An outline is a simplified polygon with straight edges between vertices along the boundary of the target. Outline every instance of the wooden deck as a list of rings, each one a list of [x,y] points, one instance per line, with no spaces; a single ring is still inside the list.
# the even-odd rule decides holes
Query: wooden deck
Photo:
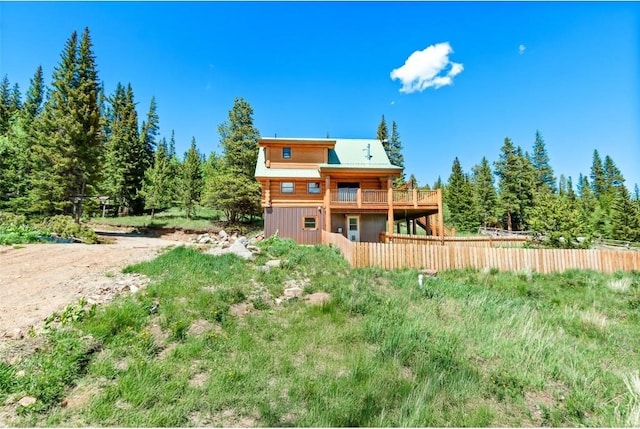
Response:
[[[437,209],[439,198],[438,194],[440,190],[377,190],[358,189],[349,191],[337,190],[330,190],[330,207],[333,209],[352,208],[365,209],[387,209],[391,206],[394,209],[426,209],[433,208]]]

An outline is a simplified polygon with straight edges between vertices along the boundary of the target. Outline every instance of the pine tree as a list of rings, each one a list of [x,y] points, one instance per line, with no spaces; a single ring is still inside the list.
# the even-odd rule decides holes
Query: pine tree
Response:
[[[445,194],[445,198],[450,214],[450,221],[459,231],[471,231],[475,229],[479,226],[477,210],[474,197],[474,189],[472,184],[467,175],[464,174],[457,156],[453,163]]]
[[[572,177],[570,175],[566,180],[566,195],[569,200],[573,202],[577,201],[577,196],[574,190],[573,185]]]
[[[389,144],[390,153],[389,160],[393,165],[398,166],[404,168],[404,158],[402,152],[402,145],[397,128],[397,125],[395,121],[392,121],[392,127],[391,138]],[[395,186],[402,186],[405,182],[405,175],[404,170],[399,177],[395,181]]]
[[[171,204],[172,200],[171,187],[171,166],[167,151],[166,140],[162,140],[157,146],[157,149],[154,154],[154,162],[152,167],[145,171],[145,179],[140,193],[144,197],[145,203],[145,209],[151,209],[151,216],[153,219],[156,209],[161,209],[168,208]]]
[[[260,187],[254,177],[258,153],[258,146],[259,132],[253,125],[253,109],[243,98],[236,98],[233,108],[229,112],[229,120],[218,127],[221,138],[221,144],[223,148],[224,158],[220,166],[212,176],[207,178],[205,185],[205,204],[211,207],[225,212],[228,221],[232,223],[238,221],[241,216],[252,216],[260,213]]]
[[[382,144],[386,154],[390,160],[391,149],[390,145],[388,127],[386,123],[384,115],[382,115],[381,120],[378,126],[377,131],[376,137]]]
[[[7,75],[5,75],[0,83],[0,135],[5,135],[9,128],[9,120],[11,115],[10,108],[11,93],[10,92],[10,83]]]
[[[438,176],[438,177],[434,183],[433,188],[434,190],[439,189],[443,189],[444,187],[444,185],[440,176]]]
[[[19,112],[22,108],[22,98],[20,89],[18,83],[15,83],[12,88],[9,103],[9,109],[10,117]]]
[[[501,151],[499,161],[495,163],[495,173],[499,179],[498,189],[499,189],[499,203],[500,212],[505,215],[507,229],[511,231],[516,223],[516,219],[522,208],[521,188],[520,184],[521,162],[515,147],[507,136],[504,141]]]
[[[564,175],[565,174],[561,174],[558,180],[558,194],[562,196],[567,194],[567,180]]]
[[[179,198],[180,188],[180,173],[182,166],[182,164],[176,153],[175,146],[175,132],[176,131],[172,130],[167,151],[170,167],[171,177],[169,190],[171,197],[172,201],[178,202]]]
[[[147,165],[147,168],[153,165],[154,157],[154,153],[156,146],[156,142],[159,132],[159,117],[157,113],[157,106],[154,95],[151,99],[150,105],[146,121],[143,121],[141,131],[141,136],[145,153]]]
[[[73,213],[78,223],[82,215],[84,199],[97,182],[103,147],[103,139],[98,101],[99,88],[91,40],[88,28],[84,32],[79,44],[75,30],[67,41],[60,62],[54,70],[52,88],[44,108],[42,118],[39,122],[37,144],[33,147],[36,173],[33,178],[31,198],[33,209],[42,213]]]
[[[478,214],[479,223],[483,226],[494,225],[497,221],[495,214],[495,209],[497,202],[497,197],[494,184],[493,174],[489,163],[485,156],[481,161],[480,165],[476,165],[473,169],[473,180],[475,191],[475,197]]]
[[[195,137],[193,136],[189,150],[185,154],[184,161],[182,165],[181,178],[181,204],[185,212],[187,219],[190,219],[194,211],[196,205],[200,200],[203,185],[202,182],[202,165],[201,157],[197,149]]]
[[[44,98],[44,92],[45,88],[44,84],[43,71],[41,66],[38,67],[33,77],[30,81],[30,86],[27,92],[25,101],[23,107],[23,111],[28,118],[32,120],[38,116],[42,109],[42,105]]]
[[[546,242],[553,247],[576,247],[576,239],[583,231],[583,226],[580,221],[579,209],[576,203],[571,201],[569,196],[552,193],[549,188],[544,187],[537,190],[534,194],[534,204],[527,208],[530,229],[541,234],[546,237]]]
[[[107,149],[105,183],[105,188],[109,194],[120,206],[120,211],[130,214],[140,213],[144,206],[142,197],[139,193],[144,181],[145,172],[148,168],[147,154],[144,140],[140,138],[138,131],[138,120],[132,86],[128,84],[126,90],[119,82],[111,100],[111,116],[109,120],[110,137],[107,143]]]
[[[229,112],[229,120],[218,127],[227,167],[233,170],[234,174],[239,174],[245,177],[253,179],[258,155],[258,140],[260,137],[258,130],[253,126],[253,109],[247,101],[242,98],[235,98],[233,107]]]
[[[81,126],[81,133],[76,142],[76,161],[78,165],[73,170],[75,192],[79,199],[75,212],[78,223],[82,214],[83,201],[88,190],[99,178],[99,170],[103,156],[104,144],[101,126],[100,110],[98,97],[100,92],[100,88],[93,50],[93,46],[88,27],[85,27],[79,46],[79,54],[77,70],[78,78],[77,96],[78,101],[75,109],[75,118]]]
[[[536,171],[536,187],[547,186],[551,192],[556,192],[556,179],[553,175],[553,170],[551,166],[545,145],[540,131],[536,131],[536,138],[533,144],[533,155],[531,162]]]
[[[607,186],[606,185],[606,179],[604,170],[601,159],[597,150],[594,150],[593,154],[593,158],[591,170],[591,179],[592,191],[595,198],[599,200],[605,194]]]
[[[606,155],[604,160],[603,167],[605,182],[605,193],[610,192],[615,188],[626,182],[621,172],[616,165],[610,156]]]
[[[627,187],[620,183],[615,189],[613,197],[613,201],[611,215],[611,237],[617,240],[640,241],[640,217],[632,202]]]
[[[413,173],[412,173],[409,178],[408,182],[410,183],[411,189],[419,189],[419,184],[417,179]]]

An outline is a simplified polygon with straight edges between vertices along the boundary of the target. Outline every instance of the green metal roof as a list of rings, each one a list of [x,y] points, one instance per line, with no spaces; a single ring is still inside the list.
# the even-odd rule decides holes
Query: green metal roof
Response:
[[[328,163],[319,164],[318,168],[306,169],[267,168],[265,164],[265,149],[260,147],[256,167],[255,177],[264,177],[320,178],[320,168],[359,169],[365,170],[376,169],[391,169],[400,172],[403,168],[391,165],[380,140],[374,139],[326,139],[271,138],[267,140],[289,141],[293,144],[314,141],[336,142],[334,149],[328,149]]]
[[[376,168],[396,168],[401,170],[401,167],[396,167],[390,163],[382,144],[380,140],[374,139],[336,139],[336,143],[335,148],[329,150],[328,164],[320,164],[320,167],[343,168],[363,168],[367,169]]]

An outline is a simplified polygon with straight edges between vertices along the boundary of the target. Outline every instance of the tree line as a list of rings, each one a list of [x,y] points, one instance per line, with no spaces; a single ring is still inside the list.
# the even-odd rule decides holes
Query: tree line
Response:
[[[198,151],[195,138],[182,158],[175,153],[175,132],[171,132],[170,139],[160,138],[156,99],[152,96],[146,116],[140,124],[132,85],[118,83],[113,94],[107,96],[100,82],[89,29],[85,28],[81,36],[74,31],[66,42],[58,63],[54,69],[50,86],[45,85],[42,67],[38,67],[24,96],[24,100],[18,84],[11,85],[7,75],[0,83],[0,209],[33,217],[45,217],[59,214],[72,215],[78,222],[83,215],[99,210],[100,197],[107,197],[114,214],[140,214],[179,205],[191,218],[197,205],[202,204],[224,211],[229,221],[236,222],[242,217],[260,214],[260,188],[253,176],[257,155],[259,132],[253,125],[253,109],[243,98],[236,98],[227,120],[218,127],[223,153],[219,155],[212,151],[208,158]]]
[[[578,237],[597,237],[620,240],[640,241],[640,191],[636,183],[632,194],[625,185],[625,179],[611,157],[607,155],[602,159],[598,151],[594,150],[590,176],[580,174],[575,188],[572,178],[561,175],[556,179],[541,133],[536,131],[531,155],[514,144],[510,138],[505,138],[497,161],[493,163],[493,168],[485,156],[479,164],[473,166],[470,173],[465,173],[458,158],[454,159],[450,176],[444,185],[439,177],[433,187],[442,188],[448,223],[461,231],[476,231],[480,226],[500,227],[505,229],[529,231],[541,234],[549,238],[551,243],[560,246],[571,246]]]

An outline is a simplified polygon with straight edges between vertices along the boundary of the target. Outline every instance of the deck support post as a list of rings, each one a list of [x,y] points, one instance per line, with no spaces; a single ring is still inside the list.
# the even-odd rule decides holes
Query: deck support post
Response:
[[[442,189],[437,189],[438,214],[438,227],[440,234],[442,245],[444,245],[444,238],[445,234],[444,227],[443,210],[442,193]]]
[[[325,218],[325,231],[332,232],[331,217],[331,209],[330,180],[330,176],[326,176],[325,181],[325,196],[324,200]]]
[[[394,218],[393,205],[393,199],[392,178],[388,176],[387,181],[387,190],[388,194],[387,198],[388,208],[388,212],[387,233],[390,238],[393,233]]]

